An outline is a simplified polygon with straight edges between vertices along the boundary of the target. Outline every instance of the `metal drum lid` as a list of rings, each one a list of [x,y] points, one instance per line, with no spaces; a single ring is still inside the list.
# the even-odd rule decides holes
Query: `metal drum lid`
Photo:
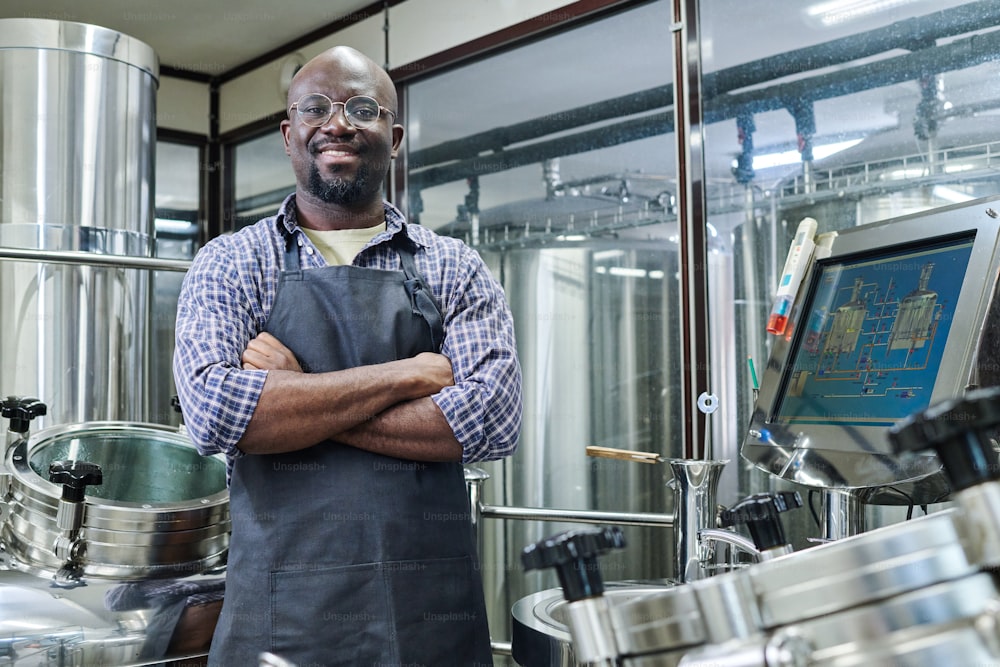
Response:
[[[42,430],[11,448],[6,463],[12,474],[10,500],[0,539],[14,560],[26,566],[43,570],[57,570],[65,564],[54,555],[52,547],[60,533],[56,519],[62,488],[48,481],[48,465],[57,460],[87,461],[102,466],[103,484],[87,487],[81,537],[86,548],[80,560],[86,575],[124,578],[194,574],[225,562],[230,526],[225,460],[219,456],[203,457],[184,435],[169,427],[127,422],[89,422]]]
[[[794,623],[870,603],[938,583],[957,579],[977,572],[979,568],[968,560],[955,521],[955,510],[946,511],[882,528],[754,565],[746,570],[757,597],[763,624],[768,628]]]

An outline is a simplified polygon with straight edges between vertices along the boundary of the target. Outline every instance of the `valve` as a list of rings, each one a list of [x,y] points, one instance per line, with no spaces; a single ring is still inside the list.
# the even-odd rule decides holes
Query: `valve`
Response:
[[[608,600],[603,596],[604,586],[597,564],[597,556],[625,545],[624,537],[619,527],[607,527],[598,529],[567,531],[540,541],[523,549],[521,559],[526,571],[555,567],[567,603],[565,609],[566,624],[569,628],[577,664],[586,664],[595,667],[611,667],[617,664],[618,651],[609,615]]]
[[[991,441],[991,431],[1000,425],[1000,388],[995,387],[970,391],[961,397],[943,402],[908,417],[890,428],[888,437],[897,454],[933,450],[941,461],[954,491],[960,491],[979,484],[1000,478],[1000,463]]]
[[[762,554],[773,549],[786,548],[788,543],[778,514],[801,507],[803,503],[800,494],[794,491],[783,491],[773,494],[763,493],[750,496],[720,514],[720,524],[724,527],[734,527],[740,525],[746,525],[756,547]]]
[[[38,416],[44,416],[47,411],[47,406],[37,398],[9,396],[0,401],[0,416],[10,420],[9,430],[16,433],[24,433],[28,431],[31,420]]]
[[[86,487],[92,485],[101,485],[103,481],[102,468],[97,464],[83,461],[71,460],[52,461],[49,466],[49,481],[58,484],[62,484],[62,500],[77,503],[84,501]]]
[[[62,485],[62,493],[57,509],[56,522],[60,532],[53,546],[53,554],[64,563],[54,577],[54,581],[58,586],[69,587],[76,585],[82,575],[81,563],[86,549],[86,542],[79,537],[84,518],[86,486],[101,485],[103,481],[102,470],[98,464],[74,460],[61,460],[51,462],[49,466],[49,481]]]
[[[566,600],[572,602],[586,598],[603,595],[604,587],[597,563],[597,557],[613,549],[624,548],[625,540],[620,527],[606,527],[601,529],[579,530],[570,530],[542,540],[523,549],[522,562],[526,571],[555,567]]]

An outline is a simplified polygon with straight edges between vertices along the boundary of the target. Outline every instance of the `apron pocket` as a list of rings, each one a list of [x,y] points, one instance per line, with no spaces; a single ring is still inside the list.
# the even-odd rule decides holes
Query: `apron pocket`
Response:
[[[399,659],[393,656],[393,641],[384,580],[383,564],[369,563],[358,565],[271,573],[272,652],[295,663],[318,665],[365,665],[398,663]]]
[[[452,666],[493,665],[480,576],[471,557],[466,556],[446,559],[399,561],[382,564],[391,591],[392,609],[396,622],[397,641],[400,661],[403,665]]]

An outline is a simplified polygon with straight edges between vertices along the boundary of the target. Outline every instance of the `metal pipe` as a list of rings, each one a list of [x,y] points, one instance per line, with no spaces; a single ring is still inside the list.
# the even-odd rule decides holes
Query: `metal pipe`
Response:
[[[0,247],[0,260],[7,260],[33,262],[42,262],[55,264],[85,265],[124,268],[186,272],[190,267],[191,261],[154,258],[150,257],[110,255],[78,251],[57,251]]]
[[[673,516],[669,515],[650,513],[637,513],[611,512],[587,510],[571,510],[519,507],[507,507],[483,505],[480,511],[483,517],[521,520],[570,522],[599,524],[606,523],[626,525],[649,526],[672,526],[674,522]]]
[[[512,642],[504,642],[492,641],[491,644],[492,653],[495,655],[512,656]]]
[[[1000,23],[1000,6],[992,0],[983,0],[958,7],[900,21],[885,27],[768,57],[705,74],[702,80],[702,89],[706,100],[740,89],[778,79],[785,76],[845,63],[891,50],[903,48],[914,50],[945,37],[952,37]],[[451,161],[480,157],[484,151],[500,152],[507,146],[600,121],[620,118],[623,113],[635,114],[671,106],[674,88],[668,84],[507,126],[496,128],[415,151],[409,155],[410,169],[417,170]],[[909,80],[919,75],[911,73]]]
[[[695,406],[700,395],[708,394],[711,359],[708,349],[708,315],[704,305],[709,302],[707,284],[707,204],[704,150],[704,124],[702,111],[700,37],[698,0],[674,0],[672,10],[675,72],[674,81],[675,139],[678,189],[677,203],[681,269],[680,273],[681,391],[683,405]],[[710,459],[711,455],[706,414],[700,410],[684,410],[682,458],[690,460]]]

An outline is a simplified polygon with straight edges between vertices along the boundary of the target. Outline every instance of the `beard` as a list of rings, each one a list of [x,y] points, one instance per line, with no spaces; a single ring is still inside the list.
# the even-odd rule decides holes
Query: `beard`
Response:
[[[308,183],[308,192],[324,202],[345,206],[349,206],[368,201],[376,190],[381,187],[380,183],[375,183],[374,190],[371,175],[373,171],[366,165],[361,166],[353,180],[336,175],[332,176],[329,180],[324,179],[316,165],[312,164],[310,168]]]

